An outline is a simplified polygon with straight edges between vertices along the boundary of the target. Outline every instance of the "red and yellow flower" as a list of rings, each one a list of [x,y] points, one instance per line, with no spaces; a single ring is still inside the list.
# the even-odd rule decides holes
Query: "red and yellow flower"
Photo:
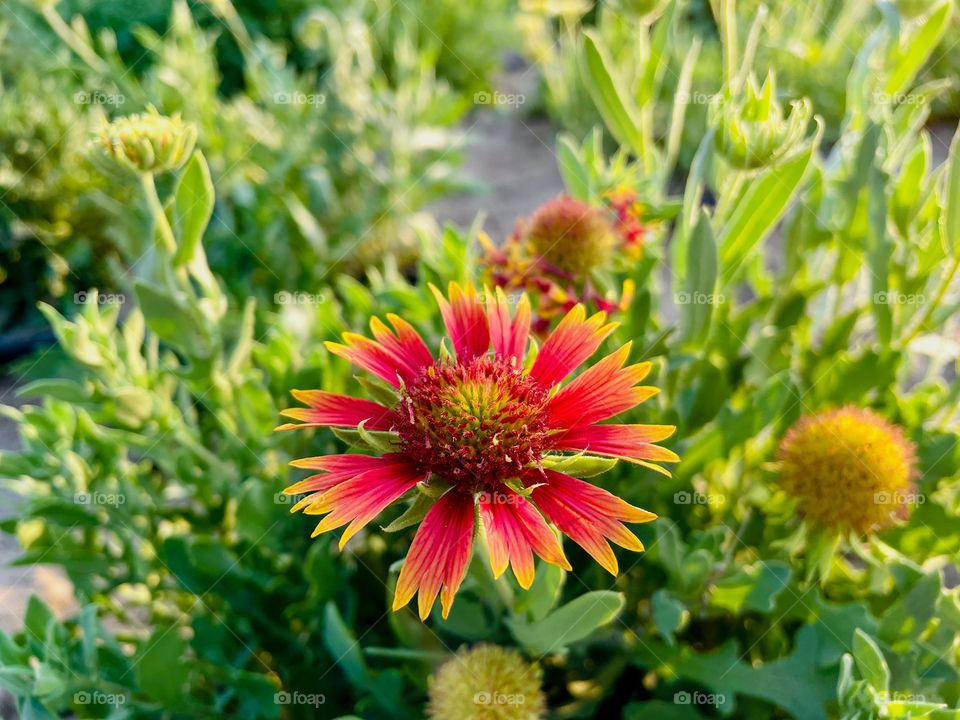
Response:
[[[673,452],[655,444],[673,434],[674,426],[600,423],[653,397],[657,388],[639,385],[652,368],[649,362],[626,365],[630,344],[607,356],[563,386],[562,381],[595,352],[615,327],[601,311],[588,318],[582,305],[572,308],[535,353],[529,347],[532,310],[524,294],[511,318],[507,297],[500,289],[481,298],[469,283],[463,288],[451,282],[447,298],[431,285],[456,356],[434,356],[416,330],[401,318],[388,314],[391,329],[376,317],[370,323],[373,339],[346,332],[343,344],[327,343],[328,349],[374,375],[396,400],[384,403],[316,390],[293,391],[294,396],[309,407],[286,410],[283,414],[301,422],[277,428],[322,427],[354,428],[386,450],[379,455],[341,454],[294,460],[293,466],[320,471],[286,489],[289,494],[309,493],[292,509],[323,516],[313,535],[344,526],[340,546],[391,504],[418,487],[427,498],[439,496],[422,519],[399,575],[393,609],[404,607],[419,591],[419,616],[427,617],[439,593],[445,618],[468,567],[475,530],[485,536],[493,572],[499,577],[510,565],[521,587],[528,588],[534,578],[534,553],[550,564],[571,568],[549,520],[615,575],[619,566],[608,540],[630,550],[643,551],[642,543],[623,523],[652,521],[656,516],[572,475],[586,454],[627,461],[668,474],[657,462],[679,460]]]
[[[608,270],[641,257],[649,228],[641,221],[642,209],[634,191],[624,187],[607,194],[604,199],[604,207],[597,207],[567,195],[562,195],[541,205],[529,217],[518,221],[515,229],[500,247],[484,235],[479,236],[484,252],[481,262],[485,269],[486,280],[510,294],[527,291],[537,299],[534,331],[544,336],[552,319],[569,311],[577,303],[610,313],[625,310],[631,301],[635,289],[632,280],[626,280],[619,291],[600,292],[593,276],[595,270]]]

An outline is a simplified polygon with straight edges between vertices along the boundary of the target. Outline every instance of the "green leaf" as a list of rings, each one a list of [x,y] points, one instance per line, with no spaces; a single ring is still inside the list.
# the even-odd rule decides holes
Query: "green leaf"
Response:
[[[946,1],[936,11],[931,13],[917,32],[906,41],[906,52],[898,53],[897,64],[889,78],[886,84],[886,93],[893,98],[904,92],[917,73],[937,46],[947,26],[952,2]]]
[[[572,643],[585,639],[599,627],[611,621],[622,610],[625,600],[623,594],[611,591],[592,591],[579,597],[553,611],[541,620],[529,624],[516,617],[507,622],[515,638],[531,652],[540,655],[560,651]]]
[[[329,601],[324,608],[324,644],[336,663],[344,673],[349,681],[356,687],[366,688],[370,682],[370,675],[362,657],[361,646],[350,629],[344,622],[335,604]]]
[[[541,458],[541,463],[544,468],[562,472],[578,478],[588,478],[597,476],[613,468],[617,463],[618,459],[589,455],[580,453],[572,456],[564,456],[546,455]]]
[[[601,42],[589,31],[585,31],[583,51],[580,60],[581,71],[586,86],[609,130],[619,142],[627,146],[638,155],[643,156],[645,144],[638,119],[638,110],[628,101],[629,93],[625,90],[623,82],[614,71],[615,66]]]
[[[537,568],[532,585],[528,591],[518,594],[515,598],[513,610],[516,615],[526,614],[531,620],[540,620],[552,609],[558,600],[567,574],[564,570],[554,565],[541,562]]]
[[[381,529],[386,532],[395,532],[419,523],[425,516],[430,509],[436,502],[436,498],[424,492],[417,491],[412,504],[397,518]]]
[[[943,179],[944,186],[943,197],[941,201],[941,214],[940,221],[943,239],[948,253],[954,256],[960,253],[960,125],[952,140],[946,165],[947,169]]]
[[[872,295],[871,307],[877,324],[877,334],[884,347],[888,346],[892,337],[892,310],[888,299],[890,263],[894,248],[893,241],[886,229],[887,207],[885,187],[889,176],[875,165],[870,168],[868,177],[867,210],[867,231],[866,248],[867,264],[870,271],[870,279]]]
[[[934,618],[941,591],[942,582],[938,572],[931,572],[919,579],[908,592],[883,613],[877,637],[891,646],[894,650],[906,652],[926,630],[929,622]]]
[[[721,247],[720,251],[723,285],[732,280],[752,249],[761,243],[771,231],[784,212],[803,178],[819,143],[822,126],[806,150],[796,157],[779,166],[770,169],[750,184],[730,218],[719,233]]]
[[[564,132],[557,136],[556,146],[558,166],[569,194],[583,201],[588,201],[591,196],[591,187],[590,176],[587,168],[580,158],[580,153],[572,137]]]
[[[853,656],[858,670],[863,679],[878,691],[885,692],[889,689],[890,674],[888,666],[876,642],[868,635],[858,628],[854,633],[853,644]]]
[[[213,212],[215,197],[214,188],[206,161],[201,153],[196,151],[186,166],[180,177],[175,190],[173,210],[173,227],[178,240],[178,246],[173,263],[178,266],[188,264],[194,257]]]
[[[19,388],[16,392],[17,397],[49,397],[73,403],[77,403],[89,400],[90,394],[87,388],[72,380],[51,378],[33,381]]]
[[[384,453],[394,451],[399,440],[397,435],[388,431],[375,431],[358,428],[357,429],[345,428],[331,428],[334,434],[344,442],[354,447],[369,450],[373,450]]]
[[[710,319],[714,306],[721,298],[715,293],[718,270],[717,249],[709,216],[705,210],[701,209],[699,218],[691,233],[687,247],[687,259],[683,284],[684,289],[677,299],[684,317],[685,339],[692,340],[703,337],[709,329]]]
[[[652,615],[657,631],[666,641],[671,646],[677,644],[673,634],[681,629],[686,623],[689,614],[685,604],[677,598],[668,590],[658,590],[651,597]]]
[[[787,564],[776,561],[758,563],[751,567],[733,569],[731,573],[719,579],[710,600],[711,605],[724,608],[738,614],[744,610],[754,610],[768,613],[774,609],[777,598],[789,585],[793,572]]]
[[[187,649],[187,641],[178,635],[175,627],[166,627],[160,626],[142,646],[134,664],[138,684],[141,690],[164,705],[167,710],[182,707],[186,695],[184,689],[191,666],[184,660]]]
[[[741,717],[734,713],[735,695],[746,695],[759,698],[783,709],[792,717],[807,720],[828,720],[824,705],[835,698],[836,685],[834,668],[822,668],[817,665],[819,635],[813,626],[804,626],[797,634],[793,654],[756,666],[741,660],[742,652],[734,641],[728,641],[718,650],[709,654],[698,654],[685,644],[671,647],[650,637],[635,647],[635,663],[645,669],[656,669],[668,680],[683,679],[701,684],[722,699],[717,708],[720,715]]]
[[[147,326],[161,339],[188,357],[205,358],[209,356],[211,349],[209,336],[194,314],[179,300],[160,288],[138,281],[134,286],[140,308],[143,313]]]

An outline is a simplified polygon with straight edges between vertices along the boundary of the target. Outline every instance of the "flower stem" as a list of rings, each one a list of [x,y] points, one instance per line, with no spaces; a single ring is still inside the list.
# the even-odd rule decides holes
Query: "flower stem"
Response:
[[[955,256],[951,265],[944,276],[933,302],[928,304],[920,320],[916,323],[903,343],[905,346],[918,335],[931,318],[933,314],[939,306],[950,287],[960,267],[960,251]]]
[[[162,204],[159,198],[152,172],[144,172],[141,180],[148,206],[150,210],[160,237],[161,243],[160,249],[164,250],[172,256],[176,253],[177,243]]]
[[[110,68],[94,51],[63,19],[56,11],[54,3],[45,3],[40,7],[40,12],[51,28],[66,45],[82,60],[96,72],[106,75],[110,73]]]

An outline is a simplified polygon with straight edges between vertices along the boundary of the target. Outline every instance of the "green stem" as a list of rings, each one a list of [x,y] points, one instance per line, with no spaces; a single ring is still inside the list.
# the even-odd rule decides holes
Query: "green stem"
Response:
[[[903,343],[905,346],[918,335],[926,324],[927,324],[947,293],[960,267],[960,253],[957,252],[949,269],[945,274],[933,302],[927,305],[925,310],[919,321],[915,324],[910,333]]]
[[[733,84],[737,76],[737,34],[736,21],[735,0],[720,0],[719,14],[724,66],[724,81],[729,85]]]
[[[110,67],[94,51],[63,19],[56,11],[54,3],[45,3],[40,7],[40,12],[51,28],[66,45],[82,60],[95,71],[105,75],[110,73]]]
[[[147,202],[160,237],[161,243],[160,249],[172,256],[176,253],[177,245],[175,237],[159,197],[152,172],[147,172],[142,175],[141,182]]]
[[[379,657],[392,659],[409,660],[434,661],[440,661],[448,659],[450,654],[438,651],[430,651],[402,648],[372,647],[364,648],[364,654],[373,657]]]

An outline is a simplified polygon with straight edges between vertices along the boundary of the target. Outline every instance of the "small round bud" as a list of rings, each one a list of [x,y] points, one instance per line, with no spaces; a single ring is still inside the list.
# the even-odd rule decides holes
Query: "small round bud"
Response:
[[[178,169],[188,160],[192,153],[196,139],[196,127],[191,123],[183,123],[179,115],[167,118],[151,108],[148,112],[124,117],[105,124],[102,130],[91,142],[89,148],[89,157],[102,171],[132,174],[160,173]]]
[[[780,164],[803,140],[812,115],[812,105],[807,99],[791,102],[788,115],[777,100],[775,76],[770,73],[762,87],[758,87],[755,79],[751,74],[742,92],[734,92],[728,87],[713,100],[710,109],[710,122],[716,126],[715,145],[719,153],[733,166],[740,169],[753,169]]]

